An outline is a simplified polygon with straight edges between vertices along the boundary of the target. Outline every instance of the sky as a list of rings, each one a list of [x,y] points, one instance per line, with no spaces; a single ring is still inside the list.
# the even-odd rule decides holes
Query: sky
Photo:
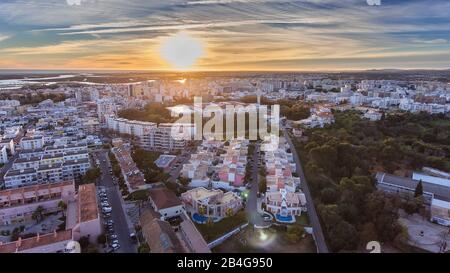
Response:
[[[450,69],[450,0],[382,0],[379,6],[368,5],[367,0],[309,0],[299,1],[277,0],[44,0],[0,0],[0,69],[93,69],[172,70],[178,68],[160,53],[168,41],[181,32],[201,44],[201,52],[189,70],[283,70],[292,71],[382,69],[387,68],[414,69],[418,68],[441,69]],[[192,46],[181,45],[181,55]]]

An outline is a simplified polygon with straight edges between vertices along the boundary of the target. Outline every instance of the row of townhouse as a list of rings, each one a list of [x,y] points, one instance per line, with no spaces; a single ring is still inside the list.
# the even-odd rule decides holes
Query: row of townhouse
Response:
[[[296,165],[293,158],[293,155],[289,149],[289,145],[283,136],[278,138],[273,138],[261,147],[264,152],[264,160],[266,171],[266,176],[267,190],[265,197],[266,210],[274,214],[278,221],[287,222],[295,222],[295,216],[300,216],[302,212],[306,211],[306,199],[304,194],[300,189],[300,178],[293,176],[296,171]]]
[[[126,184],[130,193],[137,190],[142,189],[147,187],[145,181],[144,175],[139,169],[133,160],[130,153],[129,149],[126,147],[121,139],[113,139],[113,146],[112,151],[118,162],[123,176]]]
[[[237,188],[242,188],[244,185],[245,172],[247,162],[248,144],[248,140],[234,140],[225,142],[212,140],[204,140],[198,148],[197,152],[191,155],[189,162],[183,165],[181,172],[181,176],[191,180],[190,187],[208,187],[211,183],[213,188],[220,188],[230,190]]]
[[[214,167],[212,162],[216,161],[216,152],[209,150],[203,144],[199,146],[197,152],[192,154],[191,155],[188,162],[184,164],[180,172],[180,175],[191,180],[189,186],[192,187],[209,187],[210,181],[208,174],[211,173]],[[208,141],[204,141],[204,143]]]
[[[91,166],[88,151],[86,145],[69,145],[60,147],[51,147],[51,146],[33,150],[23,150],[15,160],[10,168],[4,175],[4,186],[8,189],[49,182],[57,182],[67,180],[78,180],[84,175]]]
[[[213,181],[212,183],[214,188],[221,188],[230,190],[231,189],[244,187],[247,159],[249,140],[233,140],[228,142],[228,146],[224,146],[225,153],[220,155],[220,163],[217,167],[217,172],[219,181]]]
[[[110,116],[106,118],[107,128],[122,134],[128,134],[137,138],[139,144],[143,149],[154,150],[179,150],[185,148],[187,141],[191,138],[193,130],[193,124],[184,124],[178,128],[174,127],[174,124],[170,123],[162,123],[158,125],[156,123],[131,120]],[[181,137],[173,137],[174,132]]]
[[[63,207],[59,205],[62,201],[67,205],[67,209],[63,212],[66,217],[66,229],[61,231],[52,230],[46,234],[36,234],[34,237],[24,238],[19,237],[17,241],[5,243],[0,242],[0,253],[49,253],[66,252],[70,251],[70,242],[79,240],[82,236],[88,238],[91,243],[95,243],[102,230],[96,188],[94,184],[81,185],[76,192],[74,181],[66,181],[57,183],[29,186],[18,189],[12,189],[0,191],[0,225],[10,225],[17,224],[26,225],[30,223],[35,223],[31,216],[38,206],[44,209],[44,214],[63,211]]]

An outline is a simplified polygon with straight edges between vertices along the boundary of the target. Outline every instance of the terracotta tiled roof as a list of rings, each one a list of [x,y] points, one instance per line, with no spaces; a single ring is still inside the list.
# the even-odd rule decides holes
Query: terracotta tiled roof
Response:
[[[153,189],[149,190],[149,194],[151,199],[154,203],[158,210],[172,207],[176,206],[181,205],[181,201],[179,199],[173,192],[166,188],[155,188],[157,189]]]

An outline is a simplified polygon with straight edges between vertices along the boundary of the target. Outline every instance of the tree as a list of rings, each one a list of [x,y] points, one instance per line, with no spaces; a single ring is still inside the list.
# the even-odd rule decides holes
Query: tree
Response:
[[[226,212],[226,216],[228,217],[233,216],[234,213],[232,208],[227,208]]]
[[[342,219],[339,214],[338,211],[338,206],[336,205],[320,205],[318,208],[319,213],[324,223],[326,230],[330,230],[340,222],[342,221]]]
[[[415,190],[414,197],[419,197],[423,195],[423,189],[422,180],[420,180],[418,184],[416,186]]]
[[[179,181],[183,186],[187,186],[190,182],[190,179],[184,177],[180,177],[179,180]]]
[[[259,191],[261,194],[265,194],[267,190],[267,183],[265,178],[261,178],[259,182]]]
[[[100,176],[101,176],[101,172],[100,168],[96,167],[98,168],[92,168],[87,171],[82,178],[82,184],[95,183]]]
[[[206,213],[206,207],[204,205],[200,205],[200,207],[198,209],[198,213],[201,215],[205,215]]]
[[[62,200],[58,202],[58,208],[61,209],[62,212],[65,217],[65,212],[67,208],[67,204],[63,201]]]
[[[362,227],[362,229],[360,233],[360,241],[362,244],[366,244],[371,241],[376,241],[378,240],[377,231],[374,224],[370,222],[369,223],[365,223]]]
[[[290,242],[295,243],[296,243],[300,240],[304,233],[304,228],[297,224],[295,224],[293,225],[288,227],[287,231],[286,236]]]
[[[103,233],[101,234],[97,237],[97,243],[103,245],[105,245],[107,240],[106,235]]]
[[[326,204],[331,204],[336,202],[337,198],[339,195],[337,191],[334,188],[328,187],[321,190],[320,194],[322,201]]]
[[[86,249],[89,245],[90,244],[89,242],[89,238],[86,236],[84,236],[80,238],[78,242],[79,242],[80,246],[82,249]]]
[[[32,219],[36,221],[38,224],[41,220],[42,222],[44,209],[42,206],[38,206],[32,214]]]
[[[138,249],[138,253],[148,253],[150,252],[150,248],[148,244],[147,243],[143,243],[139,245]]]
[[[357,245],[358,241],[358,234],[355,228],[349,223],[345,221],[340,221],[337,225],[332,228],[330,233],[330,237],[329,239],[332,250],[336,252],[344,250],[350,250],[354,249]]]

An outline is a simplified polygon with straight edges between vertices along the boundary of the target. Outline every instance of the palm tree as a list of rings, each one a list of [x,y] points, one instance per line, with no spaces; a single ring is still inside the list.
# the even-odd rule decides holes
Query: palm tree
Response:
[[[226,216],[229,217],[233,215],[233,209],[231,208],[227,208],[226,212]]]
[[[42,206],[38,206],[32,214],[32,219],[37,221],[35,222],[39,223],[43,218],[43,216],[44,208]]]
[[[199,214],[202,215],[206,214],[206,207],[203,205],[201,205],[198,209]]]
[[[60,208],[63,214],[64,217],[65,215],[65,211],[67,208],[67,204],[63,201],[62,200],[58,202],[58,208]]]

